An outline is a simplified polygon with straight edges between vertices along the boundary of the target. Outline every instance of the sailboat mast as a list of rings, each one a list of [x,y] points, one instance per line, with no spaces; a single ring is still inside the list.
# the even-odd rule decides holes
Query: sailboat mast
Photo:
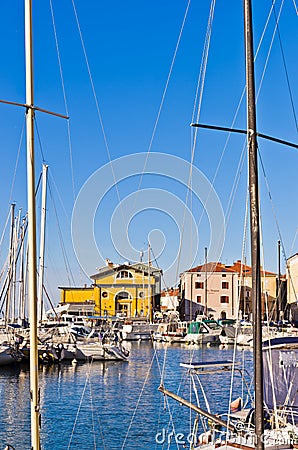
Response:
[[[34,110],[33,67],[32,25],[32,0],[25,0],[25,42],[26,76],[26,103],[28,107],[26,111],[27,169],[28,215],[28,291],[29,309],[30,331],[30,386],[31,408],[31,450],[40,450],[39,421],[38,368],[37,328],[37,277],[36,272],[37,268],[36,247],[36,218],[35,195],[35,172],[34,149]]]
[[[261,292],[260,265],[260,239],[259,206],[258,171],[256,129],[255,88],[254,65],[253,37],[252,26],[252,11],[251,0],[244,0],[245,40],[246,66],[247,115],[247,137],[249,168],[250,216],[251,240],[252,289],[254,329],[254,379],[255,401],[255,426],[256,450],[264,450],[263,435],[264,430],[263,419],[263,374],[262,351],[262,315]]]
[[[38,315],[39,322],[41,322],[43,318],[43,292],[44,270],[44,264],[45,242],[46,215],[47,184],[47,174],[48,166],[45,164],[43,164],[42,177],[42,196],[41,219],[40,242],[39,269],[38,295],[39,308]]]
[[[11,304],[11,283],[12,279],[13,257],[13,241],[15,222],[15,203],[11,203],[11,221],[10,242],[9,261],[8,282],[8,286],[6,300],[5,324],[6,327],[11,320],[10,314]]]

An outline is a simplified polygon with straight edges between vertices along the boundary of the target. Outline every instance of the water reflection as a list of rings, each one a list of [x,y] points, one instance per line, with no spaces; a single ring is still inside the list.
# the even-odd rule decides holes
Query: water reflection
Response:
[[[232,359],[234,349],[224,349],[190,346],[182,346],[157,343],[143,343],[127,343],[131,356],[129,362],[98,362],[91,364],[67,364],[41,367],[39,372],[41,399],[42,423],[41,439],[43,450],[65,450],[69,448],[105,448],[110,450],[124,448],[131,450],[141,449],[163,448],[156,441],[156,434],[169,426],[169,414],[164,397],[157,390],[162,376],[165,387],[176,392],[180,387],[180,395],[189,399],[191,386],[187,370],[180,367],[180,362],[191,361]],[[30,425],[29,376],[28,367],[0,369],[1,420],[0,437],[1,444],[9,443],[19,450],[30,448]],[[223,373],[217,378],[213,375],[206,375],[201,379],[208,395],[211,411],[215,413],[225,412],[228,402],[230,373]],[[178,432],[188,432],[189,410],[169,400],[173,420],[178,422]],[[238,351],[236,356],[238,361],[245,361],[246,366],[250,371],[252,356],[251,352]],[[235,382],[236,387],[235,395],[241,393],[242,386],[238,378]],[[178,448],[175,443],[168,448]]]

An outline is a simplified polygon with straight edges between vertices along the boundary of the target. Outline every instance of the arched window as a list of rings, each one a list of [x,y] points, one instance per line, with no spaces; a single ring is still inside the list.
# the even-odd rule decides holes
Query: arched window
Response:
[[[125,291],[121,291],[116,294],[115,299],[116,301],[127,300],[131,300],[132,298],[131,294],[129,292]]]
[[[133,278],[133,276],[131,272],[126,270],[122,270],[118,272],[116,276],[117,279],[128,279]]]

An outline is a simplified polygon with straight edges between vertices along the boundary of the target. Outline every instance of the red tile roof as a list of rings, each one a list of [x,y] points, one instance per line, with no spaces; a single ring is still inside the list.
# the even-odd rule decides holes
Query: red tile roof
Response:
[[[200,265],[188,270],[188,272],[217,272],[236,273],[251,276],[252,274],[252,268],[247,265],[242,263],[241,260],[238,260],[232,264],[234,265],[226,265],[219,262],[215,263],[216,262],[210,262],[206,264]],[[276,276],[274,272],[264,271],[261,266],[261,275],[272,276]]]
[[[228,266],[234,271],[237,271],[240,275],[242,271],[242,273],[245,277],[245,275],[251,276],[252,274],[252,268],[249,266],[242,263],[241,260],[236,260],[238,261],[234,262],[232,266]],[[270,276],[276,276],[276,273],[271,272],[263,270],[262,266],[261,268],[261,275]]]
[[[161,297],[172,296],[177,296],[179,293],[179,288],[173,289],[174,288],[170,289],[169,289],[161,292]]]
[[[227,266],[221,263],[209,262],[209,263],[198,266],[189,270],[189,272],[206,272],[204,271],[211,272],[236,272],[238,271],[234,270]]]

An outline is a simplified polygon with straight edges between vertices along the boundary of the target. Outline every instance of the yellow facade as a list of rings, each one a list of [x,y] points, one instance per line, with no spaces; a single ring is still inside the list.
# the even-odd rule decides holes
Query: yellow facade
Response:
[[[110,265],[99,270],[99,273],[91,277],[94,283],[92,287],[84,288],[68,288],[61,287],[61,304],[67,303],[73,305],[94,305],[94,315],[99,316],[147,317],[152,318],[154,310],[158,309],[159,303],[160,286],[161,270],[153,268],[143,265]]]

